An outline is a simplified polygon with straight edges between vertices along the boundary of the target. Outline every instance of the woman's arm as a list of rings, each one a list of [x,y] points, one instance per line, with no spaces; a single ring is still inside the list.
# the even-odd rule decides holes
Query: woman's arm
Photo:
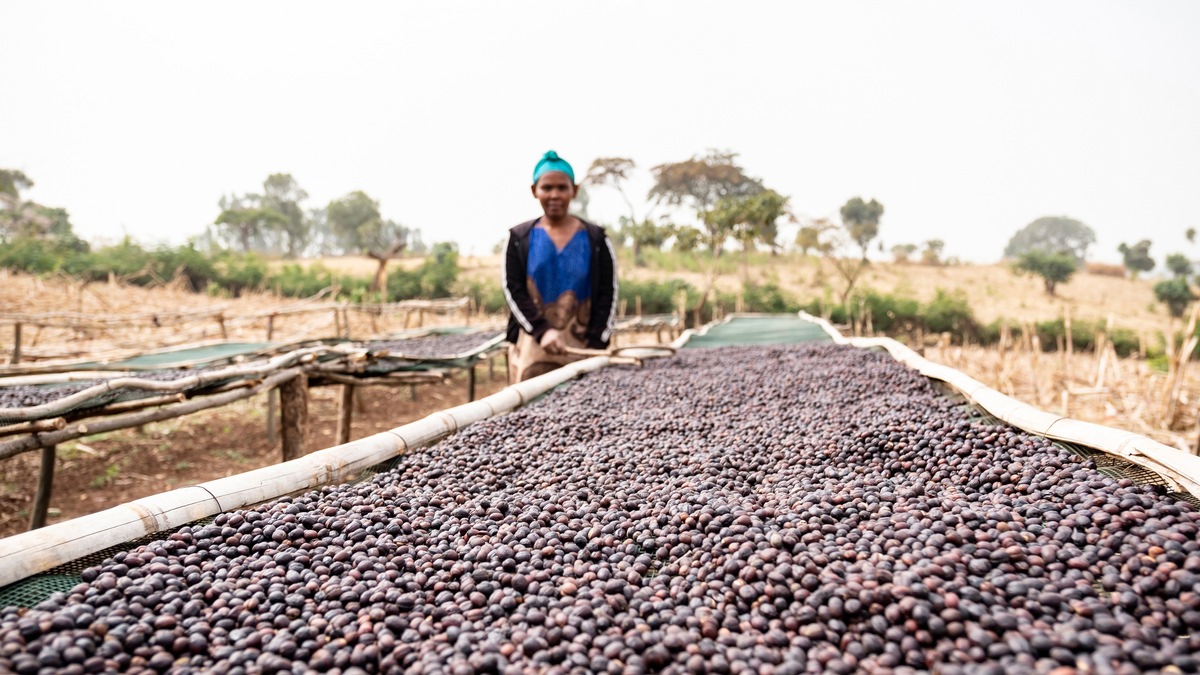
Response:
[[[611,241],[605,232],[601,249],[595,259],[593,272],[596,276],[587,333],[588,348],[603,349],[608,347],[614,325],[617,305],[618,289],[616,253]]]
[[[540,342],[541,338],[549,328],[549,324],[542,314],[528,291],[527,282],[526,262],[521,254],[519,240],[510,233],[506,247],[505,265],[503,283],[505,297],[511,313],[522,328]]]

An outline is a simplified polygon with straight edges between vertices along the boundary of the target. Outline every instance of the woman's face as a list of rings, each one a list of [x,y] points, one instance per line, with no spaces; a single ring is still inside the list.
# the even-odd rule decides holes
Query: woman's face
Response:
[[[541,176],[536,184],[532,186],[533,196],[540,202],[546,217],[553,218],[562,218],[567,216],[570,203],[575,194],[575,187],[564,173],[553,171]]]

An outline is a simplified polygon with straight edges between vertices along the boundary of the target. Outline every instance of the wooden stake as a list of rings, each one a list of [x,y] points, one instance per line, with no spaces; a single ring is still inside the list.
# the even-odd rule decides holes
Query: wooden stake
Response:
[[[14,345],[10,364],[16,364],[20,362],[21,354],[22,324],[18,322],[19,323],[14,323]]]
[[[1071,320],[1071,314],[1069,305],[1064,305],[1063,309],[1064,313],[1065,356],[1063,364],[1063,379],[1066,386],[1070,387],[1070,366],[1073,354],[1073,336]],[[1066,415],[1065,408],[1066,407],[1064,403],[1064,415]]]
[[[475,364],[473,364],[468,367],[467,377],[468,383],[468,389],[467,394],[468,402],[472,402],[475,400],[476,392],[476,375]]]
[[[273,339],[274,331],[274,327],[276,315],[274,314],[270,314],[267,319],[266,339],[269,343]]]
[[[307,375],[300,373],[279,387],[281,403],[281,414],[282,448],[283,462],[298,458],[306,454],[309,425],[307,393]]]
[[[636,295],[635,298],[635,302],[636,314],[639,318],[643,316],[642,303],[642,299],[640,295]]]
[[[336,444],[341,445],[349,442],[351,437],[351,430],[353,410],[353,403],[355,387],[353,385],[345,384],[341,386],[341,393],[339,401]]]
[[[56,458],[56,445],[50,445],[41,449],[41,463],[36,494],[30,524],[30,530],[38,529],[45,526],[52,492]]]
[[[279,419],[278,415],[279,401],[279,393],[277,389],[273,389],[268,392],[267,429],[267,438],[269,443],[273,446],[278,443],[279,437]]]
[[[216,319],[218,323],[222,339],[224,340],[228,340],[228,335],[224,317],[223,314],[217,314]]]

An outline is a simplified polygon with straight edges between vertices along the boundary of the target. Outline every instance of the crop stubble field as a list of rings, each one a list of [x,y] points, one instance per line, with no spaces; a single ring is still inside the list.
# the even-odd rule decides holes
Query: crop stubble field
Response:
[[[1197,669],[1200,557],[1196,511],[1149,488],[1111,479],[1046,441],[976,420],[934,392],[923,378],[883,355],[830,345],[692,350],[639,369],[608,368],[515,413],[478,423],[438,444],[403,455],[394,469],[360,484],[327,488],[219,517],[211,526],[183,529],[166,540],[118,556],[84,573],[85,584],[25,614],[0,613],[0,663],[23,673],[71,667],[188,672],[374,672],[403,667],[408,672],[890,672],[1146,672]]]

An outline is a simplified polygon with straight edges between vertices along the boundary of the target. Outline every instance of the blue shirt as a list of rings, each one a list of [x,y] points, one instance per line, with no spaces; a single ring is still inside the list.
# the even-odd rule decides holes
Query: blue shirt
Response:
[[[570,240],[562,250],[558,251],[553,241],[544,229],[535,226],[531,231],[527,267],[527,275],[534,283],[544,305],[556,302],[566,291],[572,291],[577,301],[581,303],[590,297],[590,249],[587,231],[581,228]]]

